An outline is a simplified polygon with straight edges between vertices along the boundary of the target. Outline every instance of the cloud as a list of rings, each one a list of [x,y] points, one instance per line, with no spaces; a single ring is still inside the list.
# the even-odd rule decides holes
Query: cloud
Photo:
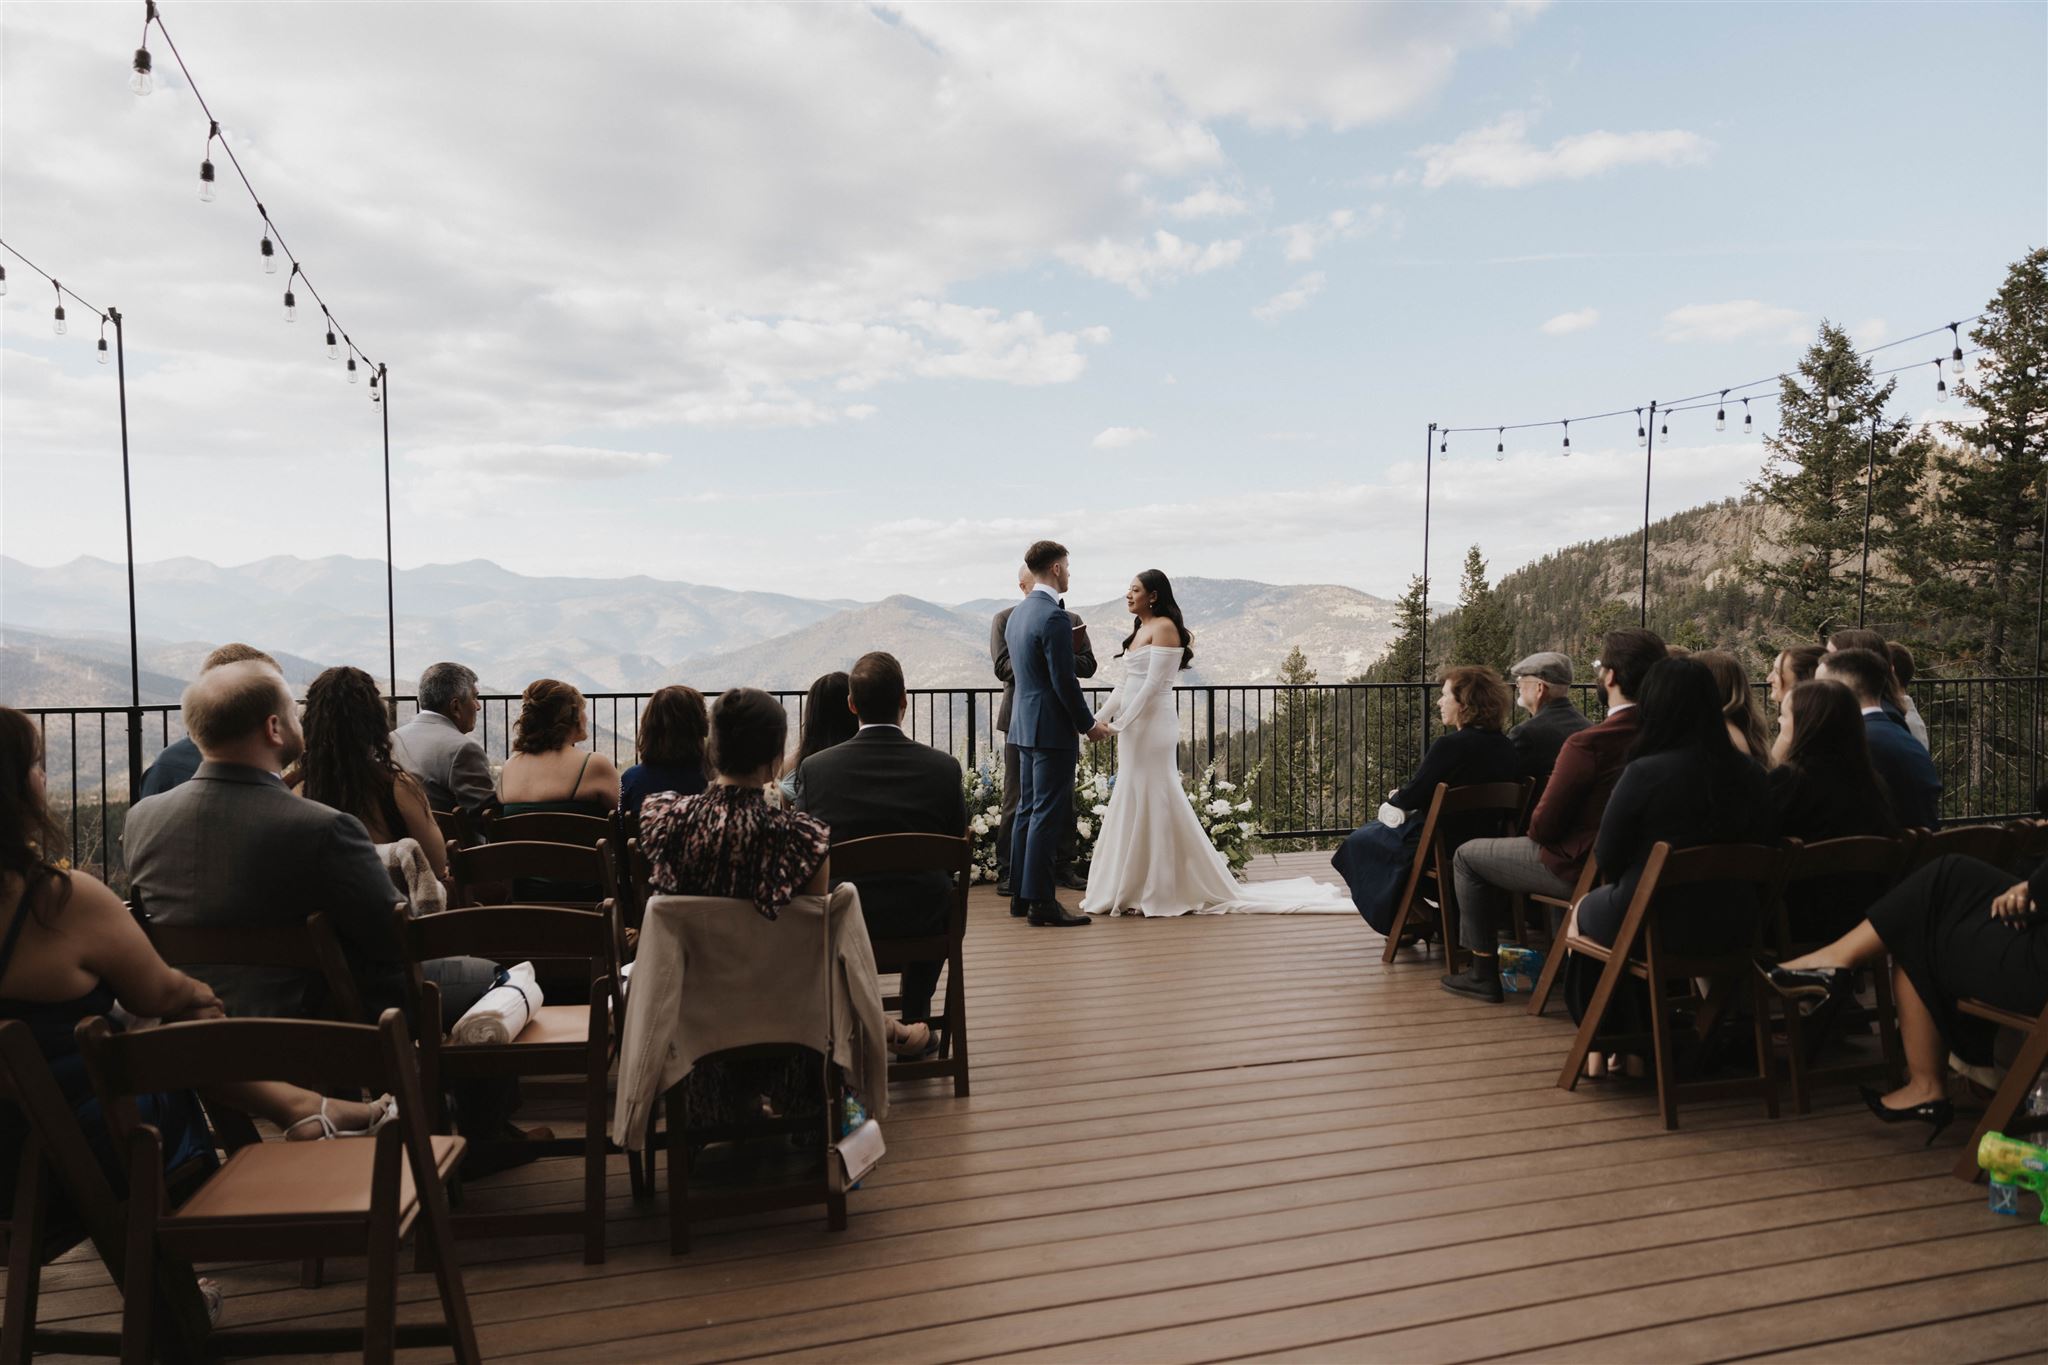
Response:
[[[1323,272],[1311,272],[1297,280],[1293,285],[1252,309],[1253,315],[1263,322],[1271,323],[1283,316],[1303,308],[1324,288],[1325,278]]]
[[[1877,345],[1885,341],[1890,335],[1888,323],[1882,317],[1872,317],[1860,322],[1849,330],[1857,345],[1865,348]]]
[[[1492,188],[1518,188],[1553,180],[1581,180],[1631,165],[1679,166],[1704,160],[1713,150],[1712,142],[1699,134],[1677,129],[1620,133],[1598,131],[1562,137],[1546,148],[1532,144],[1527,135],[1533,117],[1526,113],[1510,113],[1489,125],[1467,132],[1448,144],[1424,145],[1415,155],[1423,161],[1422,185],[1429,190],[1460,182]]]
[[[593,479],[609,479],[647,472],[667,463],[670,457],[664,453],[552,444],[527,445],[510,441],[462,446],[415,447],[408,452],[410,459],[431,469],[503,480],[527,482],[560,482]]]
[[[1281,430],[1261,433],[1258,438],[1263,441],[1278,443],[1309,443],[1320,439],[1319,433],[1312,431],[1299,431]]]
[[[1282,238],[1284,258],[1290,262],[1305,263],[1311,261],[1322,247],[1340,239],[1356,238],[1384,223],[1389,215],[1385,206],[1376,204],[1367,209],[1363,216],[1349,208],[1335,210],[1323,216],[1284,226],[1278,230]]]
[[[1599,320],[1599,313],[1597,309],[1589,307],[1558,314],[1542,323],[1539,330],[1549,336],[1564,336],[1586,330],[1596,325]]]
[[[1112,426],[1098,433],[1091,441],[1091,446],[1096,449],[1119,449],[1154,439],[1154,433],[1147,428],[1136,426]]]
[[[1239,216],[1250,212],[1252,206],[1244,196],[1210,182],[1167,207],[1166,212],[1172,217],[1182,220]]]
[[[1659,335],[1671,342],[1726,342],[1755,339],[1794,345],[1807,340],[1806,316],[1793,309],[1769,305],[1751,298],[1710,304],[1691,304],[1674,309],[1666,315]]]
[[[1214,240],[1201,246],[1160,228],[1148,239],[1114,241],[1106,237],[1084,246],[1061,247],[1060,257],[1092,276],[1127,287],[1138,298],[1148,297],[1152,285],[1189,275],[1200,275],[1234,263],[1242,256],[1242,239]]]

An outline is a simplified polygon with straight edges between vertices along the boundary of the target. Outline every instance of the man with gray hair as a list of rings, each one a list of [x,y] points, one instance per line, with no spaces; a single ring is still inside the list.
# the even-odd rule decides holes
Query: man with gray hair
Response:
[[[1511,729],[1508,736],[1516,750],[1523,775],[1534,781],[1530,809],[1541,796],[1567,737],[1592,725],[1590,719],[1574,705],[1569,694],[1574,675],[1570,659],[1562,653],[1547,651],[1533,654],[1514,664],[1510,671],[1520,705],[1529,713],[1529,718]]]
[[[476,674],[465,666],[450,662],[433,663],[420,677],[417,692],[418,715],[393,732],[393,756],[403,768],[421,782],[433,810],[461,811],[478,818],[499,802],[484,749],[470,736],[481,710]]]

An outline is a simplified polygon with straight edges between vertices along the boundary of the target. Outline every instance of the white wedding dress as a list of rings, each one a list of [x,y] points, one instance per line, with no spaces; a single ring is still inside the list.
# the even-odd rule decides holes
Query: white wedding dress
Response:
[[[1346,889],[1303,878],[1250,884],[1238,882],[1208,838],[1182,786],[1176,763],[1178,723],[1170,690],[1183,654],[1179,647],[1147,645],[1126,654],[1124,676],[1096,718],[1110,724],[1117,734],[1117,774],[1090,864],[1087,890],[1079,908],[1089,914],[1136,912],[1149,916],[1236,912],[1295,913],[1306,912],[1357,913]]]

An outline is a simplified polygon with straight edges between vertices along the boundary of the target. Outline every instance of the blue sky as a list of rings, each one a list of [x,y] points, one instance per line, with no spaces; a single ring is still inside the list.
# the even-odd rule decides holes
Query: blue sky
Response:
[[[392,366],[398,562],[491,558],[523,572],[654,575],[819,595],[957,600],[1000,593],[1023,544],[1043,533],[1069,541],[1085,591],[1111,595],[1135,568],[1396,590],[1418,564],[1423,427],[1540,420],[1688,394],[1785,368],[1824,316],[1876,343],[1973,313],[2048,223],[2048,10],[2038,4],[710,9],[527,5],[483,26],[468,8],[168,4],[164,15],[280,225],[358,341]],[[131,7],[15,5],[0,14],[0,235],[130,322],[139,555],[241,561],[272,553],[382,553],[376,411],[321,358],[317,322],[283,325],[246,200],[194,194],[204,121],[174,77],[146,101],[125,92]],[[10,259],[0,345],[0,550],[40,564],[121,548],[110,378],[91,364],[91,326],[50,337],[47,290]],[[1641,510],[1633,421],[1577,430],[1566,462],[1554,428],[1524,436],[1496,463],[1491,436],[1455,438],[1436,485],[1439,580],[1474,541],[1503,569],[1561,544],[1628,529]],[[1740,490],[1761,454],[1696,413],[1676,422],[1652,501],[1660,513]],[[1931,409],[1932,370],[1901,384],[1900,412]],[[1887,353],[1897,363],[1946,351],[1933,340]]]

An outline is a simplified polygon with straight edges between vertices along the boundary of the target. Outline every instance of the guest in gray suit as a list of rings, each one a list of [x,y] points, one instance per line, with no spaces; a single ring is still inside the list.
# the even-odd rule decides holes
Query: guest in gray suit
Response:
[[[432,810],[461,811],[478,818],[499,801],[484,750],[471,736],[481,709],[475,672],[462,665],[443,661],[432,665],[421,675],[417,690],[418,715],[392,732],[393,757],[424,786]]]
[[[1015,679],[1005,632],[1014,608],[1006,608],[995,615],[992,627],[990,649],[995,675],[1005,686],[994,728],[1004,734],[1001,815],[996,838],[997,895],[1011,896],[1011,872],[1018,799],[1019,750],[1007,740],[1014,705]],[[1087,886],[1073,868],[1078,852],[1078,830],[1069,822],[1063,830],[1055,864],[1055,885],[1079,891]],[[1098,664],[1084,623],[1073,630],[1075,672],[1078,678],[1094,677]],[[1028,566],[1020,564],[1018,582],[1020,593],[1029,595],[1035,580]]]
[[[190,780],[201,761],[199,750],[187,735],[168,744],[144,773],[136,800],[166,792]],[[225,664],[250,660],[257,660],[277,669],[276,661],[268,654],[244,643],[232,642],[218,647],[209,653],[201,664],[201,674]]]

